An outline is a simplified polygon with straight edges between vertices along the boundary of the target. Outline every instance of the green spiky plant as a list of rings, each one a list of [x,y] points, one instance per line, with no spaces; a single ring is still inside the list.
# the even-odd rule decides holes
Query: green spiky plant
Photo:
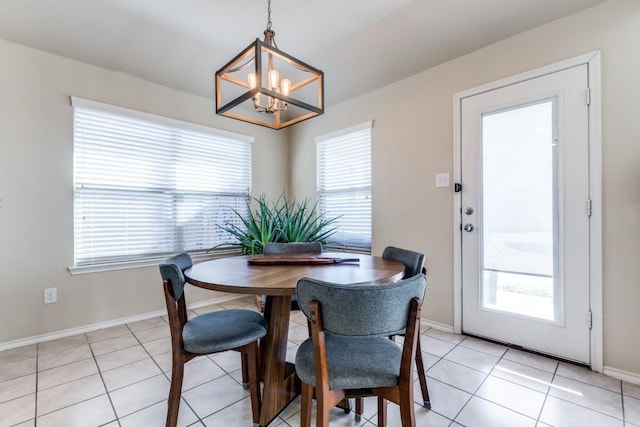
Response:
[[[317,203],[311,206],[307,198],[299,203],[289,201],[283,193],[275,203],[266,201],[266,196],[263,194],[254,199],[258,206],[253,212],[250,206],[246,217],[235,210],[232,211],[241,219],[241,226],[228,221],[218,226],[238,239],[238,243],[229,243],[218,245],[212,249],[222,246],[237,245],[241,246],[243,254],[262,254],[265,243],[270,242],[290,243],[295,242],[317,242],[326,243],[328,238],[335,232],[337,228],[334,224],[337,218],[328,218],[317,213]]]

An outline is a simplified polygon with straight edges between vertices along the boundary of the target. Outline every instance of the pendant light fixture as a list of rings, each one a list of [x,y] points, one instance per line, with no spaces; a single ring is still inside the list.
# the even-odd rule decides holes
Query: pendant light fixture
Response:
[[[271,0],[268,0],[268,18],[263,41],[257,39],[234,58],[216,72],[215,76],[216,102],[216,114],[275,129],[280,129],[324,113],[324,73],[317,69],[279,50],[275,41],[275,33],[272,29],[271,14]]]

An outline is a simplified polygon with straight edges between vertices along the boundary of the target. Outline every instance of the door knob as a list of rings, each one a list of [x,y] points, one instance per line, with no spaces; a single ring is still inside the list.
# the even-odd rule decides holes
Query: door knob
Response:
[[[474,226],[472,224],[468,223],[466,224],[465,224],[463,228],[466,232],[470,232],[474,230]]]
[[[472,207],[466,207],[464,211],[466,215],[470,215],[473,214],[474,211]]]

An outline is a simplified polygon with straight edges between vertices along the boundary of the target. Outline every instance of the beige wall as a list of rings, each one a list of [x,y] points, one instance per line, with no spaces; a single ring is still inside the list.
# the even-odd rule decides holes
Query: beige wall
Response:
[[[5,202],[0,211],[0,287],[3,293],[0,314],[0,343],[163,309],[164,305],[157,268],[142,268],[71,276],[66,269],[73,263],[72,146],[72,110],[68,96],[78,96],[164,116],[254,136],[253,153],[253,195],[265,192],[271,197],[277,197],[283,188],[288,189],[288,148],[282,133],[225,118],[216,117],[213,111],[213,101],[160,86],[119,73],[91,66],[0,40],[0,83],[0,197]],[[59,303],[43,305],[43,288],[57,287]],[[214,294],[202,291],[191,295],[193,301],[212,298]]]
[[[439,172],[453,172],[453,94],[512,75],[596,50],[602,51],[603,135],[604,366],[640,375],[640,261],[640,119],[638,115],[640,66],[640,2],[636,0],[614,0],[600,6],[521,34],[370,93],[327,109],[325,115],[295,127],[291,134],[292,192],[298,196],[315,194],[315,175],[308,172],[315,167],[315,136],[357,124],[367,120],[373,120],[373,253],[380,253],[386,245],[397,245],[426,252],[429,281],[423,317],[446,325],[453,325],[452,189],[434,189],[434,175]]]

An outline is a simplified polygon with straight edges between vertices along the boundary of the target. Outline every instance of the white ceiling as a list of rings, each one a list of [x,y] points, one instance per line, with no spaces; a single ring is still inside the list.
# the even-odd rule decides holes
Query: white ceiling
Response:
[[[375,89],[518,33],[604,2],[604,0],[274,0],[271,17],[279,49],[325,71],[327,106]],[[146,79],[153,82],[206,97],[214,97],[213,75],[215,71],[256,38],[262,38],[267,19],[267,0],[0,0],[0,38]]]

